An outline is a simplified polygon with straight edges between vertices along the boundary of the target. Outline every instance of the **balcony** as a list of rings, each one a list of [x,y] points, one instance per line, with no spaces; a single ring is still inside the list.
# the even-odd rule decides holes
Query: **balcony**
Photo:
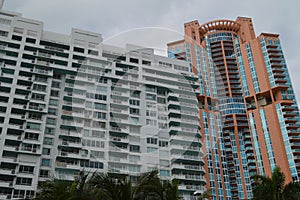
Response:
[[[202,193],[207,189],[203,186],[195,185],[178,185],[178,190],[186,190],[191,191],[191,192],[196,190],[197,192]]]
[[[11,157],[3,156],[1,159],[2,162],[13,163],[18,163],[19,162],[17,158],[15,157]]]
[[[64,146],[66,146],[76,148],[82,148],[82,146],[83,146],[81,142],[77,142],[65,141],[61,141],[59,144],[59,145]]]
[[[61,130],[60,135],[74,137],[80,137],[83,135],[79,132],[69,131],[62,131]]]
[[[79,162],[78,164],[76,163],[71,164],[73,163],[59,162],[58,160],[56,163],[56,167],[59,168],[63,168],[75,170],[80,170],[81,166],[80,168]]]
[[[115,104],[125,106],[129,106],[129,102],[127,101],[123,101],[115,99],[112,99],[111,102],[111,104]]]
[[[122,135],[128,135],[129,134],[129,130],[127,129],[116,127],[110,127],[110,132]]]
[[[11,181],[6,181],[0,180],[0,187],[7,187],[5,188],[9,187],[13,187],[13,182]]]
[[[173,160],[182,160],[195,161],[204,163],[204,162],[201,156],[188,155],[176,154],[171,154],[172,161]]]
[[[113,117],[113,118],[110,119],[110,122],[119,123],[126,124],[130,124],[129,120],[127,119],[125,119]]]
[[[128,149],[127,149],[112,145],[113,146],[109,146],[109,152],[125,153],[127,153],[125,154],[129,153]]]
[[[109,137],[111,142],[125,143],[129,143],[129,139],[126,137],[119,137],[115,136],[111,136]]]
[[[172,176],[174,177],[172,178],[184,180],[199,181],[206,183],[206,181],[204,177],[200,175],[196,175],[182,174],[176,174]]]
[[[112,113],[120,114],[129,115],[129,112],[127,108],[126,110],[115,108],[111,108],[110,111]]]
[[[16,174],[15,169],[10,169],[0,168],[0,174],[9,175],[15,175]]]
[[[204,173],[205,173],[205,171],[203,167],[198,165],[191,165],[177,164],[173,164],[171,165],[172,169],[177,169],[191,171],[195,171],[199,172],[200,171]]]
[[[183,145],[177,145],[171,144],[171,149],[174,150],[172,149],[176,150],[175,149],[179,150],[188,151],[194,151],[203,153],[200,147],[193,146]]]

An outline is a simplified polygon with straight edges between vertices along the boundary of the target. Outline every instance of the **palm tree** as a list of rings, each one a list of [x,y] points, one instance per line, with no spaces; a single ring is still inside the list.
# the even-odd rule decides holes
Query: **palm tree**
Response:
[[[203,194],[201,194],[198,198],[198,200],[208,199],[212,197],[212,193],[211,189],[206,190]]]
[[[73,182],[69,181],[54,179],[43,182],[39,185],[39,189],[37,194],[35,200],[179,200],[177,181],[160,180],[157,170],[139,175],[137,183],[133,184],[128,175],[115,175],[107,173],[93,173],[90,178],[88,173],[81,171]]]
[[[67,181],[63,180],[53,179],[52,180],[48,180],[44,182],[41,182],[38,187],[38,191],[36,195],[35,200],[68,200],[72,198],[72,182]]]
[[[300,199],[300,187],[298,183],[294,183],[292,182],[286,185],[285,184],[285,176],[281,171],[280,167],[275,167],[271,178],[259,175],[255,175],[254,178],[256,185],[253,191],[254,196],[253,200],[289,200]]]
[[[78,176],[77,176],[73,182],[71,181],[56,179],[51,179],[44,182],[41,182],[38,188],[38,191],[35,200],[92,200],[96,200],[96,196],[93,191],[91,187],[87,184],[88,178],[88,173],[81,171]]]
[[[136,184],[132,184],[128,176],[119,177],[115,177],[110,174],[104,174],[98,173],[94,174],[89,183],[93,187],[97,190],[98,196],[102,196],[103,199],[112,200],[163,200],[175,200],[179,199],[177,183],[175,181],[171,182],[166,180],[162,181],[160,179],[158,176],[158,172],[159,171],[156,170],[140,175]]]

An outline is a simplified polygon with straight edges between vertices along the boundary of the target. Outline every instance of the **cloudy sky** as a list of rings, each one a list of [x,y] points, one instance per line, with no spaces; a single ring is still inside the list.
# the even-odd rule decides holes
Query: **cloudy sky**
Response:
[[[300,101],[300,11],[300,1],[294,0],[254,0],[250,1],[238,0],[188,0],[184,1],[180,0],[115,0],[5,0],[4,9],[22,13],[24,17],[44,21],[45,30],[69,34],[72,27],[78,28],[100,33],[102,34],[107,43],[121,45],[120,41],[126,41],[142,45],[146,45],[158,49],[165,48],[164,44],[170,41],[182,38],[183,27],[183,23],[198,19],[200,24],[216,19],[234,19],[238,16],[252,17],[254,22],[256,34],[263,32],[279,33],[291,76],[294,83],[294,88],[296,92],[298,101]]]

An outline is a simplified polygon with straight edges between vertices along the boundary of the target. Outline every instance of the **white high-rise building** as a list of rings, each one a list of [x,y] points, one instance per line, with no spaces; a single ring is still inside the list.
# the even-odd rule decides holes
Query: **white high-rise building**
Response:
[[[70,35],[64,35],[43,30],[43,22],[24,18],[20,14],[1,10],[0,15],[0,154],[0,199],[14,199],[34,196],[39,182],[51,177],[72,180],[80,170],[107,172],[121,174],[130,174],[133,178],[141,173],[157,168],[162,179],[178,179],[180,193],[187,199],[191,199],[194,193],[203,193],[205,184],[201,145],[201,136],[199,130],[199,111],[196,97],[199,92],[197,76],[190,72],[187,62],[154,55],[153,49],[143,49],[129,44],[125,49],[103,45],[101,35],[83,30],[73,29]]]

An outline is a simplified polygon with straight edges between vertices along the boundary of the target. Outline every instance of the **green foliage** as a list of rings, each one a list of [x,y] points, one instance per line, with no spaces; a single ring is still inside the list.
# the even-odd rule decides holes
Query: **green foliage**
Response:
[[[175,181],[160,180],[158,176],[158,171],[153,171],[151,172],[142,174],[138,178],[137,183],[133,184],[130,180],[128,176],[118,176],[110,174],[94,173],[89,177],[89,173],[81,172],[74,182],[55,179],[43,182],[39,185],[39,189],[37,194],[35,200],[175,200],[179,198],[177,182]]]
[[[295,200],[300,199],[300,187],[298,183],[294,183],[292,182],[286,185],[285,184],[285,176],[281,171],[279,167],[276,167],[273,172],[271,178],[263,176],[257,175],[256,174],[254,178],[256,186],[253,191],[254,196],[253,200]]]

